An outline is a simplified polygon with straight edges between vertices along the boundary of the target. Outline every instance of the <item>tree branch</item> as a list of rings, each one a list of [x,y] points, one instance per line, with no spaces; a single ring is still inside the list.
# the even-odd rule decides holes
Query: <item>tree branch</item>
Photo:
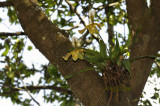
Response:
[[[13,5],[11,1],[6,1],[4,2],[0,2],[0,7],[6,7],[13,6]]]
[[[151,0],[151,5],[150,10],[151,8],[150,12],[151,10],[151,15],[153,19],[155,24],[157,27],[156,26],[156,31],[157,33],[156,34],[159,39],[160,37],[160,16],[159,12],[160,2],[157,0]],[[160,42],[159,45],[160,47]]]
[[[61,93],[66,93],[72,95],[72,92],[69,90],[61,87],[53,86],[26,86],[28,90],[32,91],[33,90],[54,90]],[[17,88],[10,88],[10,91],[1,93],[0,96],[1,96],[13,93],[14,92],[21,91],[25,91],[25,87],[19,87]]]
[[[16,32],[10,33],[12,32],[0,32],[0,36],[14,36],[25,35],[25,33],[23,32]]]
[[[18,12],[18,17],[23,29],[29,38],[40,52],[46,56],[49,60],[60,72],[64,77],[69,75],[73,75],[81,70],[92,67],[92,66],[85,61],[81,61],[79,60],[75,62],[72,60],[64,61],[62,57],[66,55],[71,48],[73,48],[71,43],[68,38],[66,38],[62,32],[62,30],[56,27],[48,18],[37,4],[31,0],[12,0],[13,3],[16,11]],[[72,91],[80,100],[84,105],[89,106],[106,106],[107,104],[107,100],[108,100],[107,96],[104,92],[105,87],[102,79],[95,70],[90,71],[92,70],[84,72],[83,72],[73,77],[68,80],[67,81]]]
[[[108,35],[108,39],[109,47],[113,47],[114,45],[113,41],[112,40],[114,37],[114,29],[112,24],[110,24],[110,14],[114,14],[113,9],[114,11],[113,7],[108,6],[111,2],[111,0],[108,0],[108,3],[106,7],[105,5],[105,13],[107,17],[106,16],[107,20],[107,24],[108,30],[107,28]]]
[[[146,0],[126,0],[127,8],[128,15],[129,21],[130,24],[132,29],[137,30],[140,26],[141,28],[142,24],[144,24],[148,15],[148,13],[149,13],[147,4]],[[136,24],[134,23],[135,21],[136,23]]]
[[[71,10],[75,12],[78,17],[81,21],[84,26],[86,26],[86,25],[83,19],[78,12],[74,6],[67,0],[65,0],[68,5],[70,6]]]
[[[156,20],[157,22],[160,18],[160,14],[157,13],[159,13],[159,9],[160,3],[158,0],[151,0],[151,6],[152,16],[155,16],[157,20]]]
[[[75,26],[68,29],[65,29],[65,31],[69,31],[75,29],[79,27],[79,24]]]

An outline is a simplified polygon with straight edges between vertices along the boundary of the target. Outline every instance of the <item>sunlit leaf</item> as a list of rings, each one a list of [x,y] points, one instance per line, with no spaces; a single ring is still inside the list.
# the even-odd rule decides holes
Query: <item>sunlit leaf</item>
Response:
[[[6,56],[8,54],[9,50],[8,46],[6,49],[2,54],[2,56]]]
[[[9,72],[8,76],[9,78],[13,78],[15,73],[14,71],[10,72]]]
[[[28,46],[28,48],[27,48],[30,52],[32,50],[32,46]]]
[[[2,56],[6,56],[8,54],[10,47],[10,41],[11,40],[7,39],[4,44],[5,50],[2,54]]]

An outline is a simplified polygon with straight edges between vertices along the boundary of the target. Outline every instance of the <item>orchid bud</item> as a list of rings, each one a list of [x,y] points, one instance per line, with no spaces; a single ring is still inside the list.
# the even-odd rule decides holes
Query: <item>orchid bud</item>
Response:
[[[94,19],[96,11],[93,9],[92,8],[89,12],[89,22],[90,24],[94,22]]]

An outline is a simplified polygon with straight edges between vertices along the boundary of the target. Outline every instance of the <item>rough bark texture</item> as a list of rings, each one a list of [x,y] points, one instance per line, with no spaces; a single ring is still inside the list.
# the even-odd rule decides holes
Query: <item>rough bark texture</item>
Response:
[[[46,56],[53,65],[57,67],[63,76],[71,75],[82,69],[86,68],[91,67],[87,62],[78,60],[76,63],[71,60],[65,62],[62,58],[68,51],[72,47],[71,43],[68,39],[63,31],[56,27],[54,25],[45,15],[41,10],[39,6],[36,4],[36,0],[12,0],[14,6],[17,12],[19,20],[25,32],[29,38],[40,51],[42,53]],[[147,8],[146,0],[126,0],[129,22],[131,26],[131,30],[135,32],[140,28],[140,32],[133,37],[134,41],[131,48],[131,58],[135,58],[140,56],[149,55],[156,55],[160,48],[160,33],[159,35],[160,27],[160,15],[155,13],[158,12],[160,4],[158,1],[154,0],[151,4],[151,9]],[[102,80],[100,76],[96,72],[92,70],[78,74],[67,81],[70,87],[73,92],[80,100],[85,106],[107,106],[109,95],[106,95],[104,91],[104,85]],[[110,104],[112,106],[124,106],[128,105],[136,106],[140,97],[145,84],[149,75],[152,64],[154,60],[149,58],[141,58],[131,63],[131,75],[130,86],[132,89],[131,91],[124,93],[119,93],[119,101],[118,103],[113,99]],[[113,93],[113,97],[115,97]]]
[[[59,28],[55,27],[52,23],[45,15],[41,10],[39,6],[32,0],[12,0],[14,6],[17,12],[19,20],[25,32],[29,38],[40,52],[44,54],[49,60],[53,65],[57,67],[63,76],[71,75],[85,68],[90,67],[91,67],[87,62],[81,61],[73,62],[73,60],[66,62],[62,59],[62,56],[66,55],[68,51],[68,50],[72,48],[71,42],[65,36]],[[106,106],[107,103],[106,98],[107,98],[104,92],[104,87],[103,82],[101,78],[96,72],[92,70],[93,71],[89,71],[81,73],[72,78],[67,81],[71,89],[76,96],[81,100],[84,105],[89,106]]]
[[[158,33],[160,29],[160,26],[158,17],[154,14],[153,13],[159,9],[152,8],[148,8],[147,5],[146,0],[126,0],[127,6],[128,16],[131,29],[134,33],[132,46],[131,49],[131,59],[134,58],[147,55],[156,55],[156,54],[160,49],[160,34]],[[154,59],[148,58],[141,58],[131,63],[131,78],[130,83],[132,90],[130,97],[130,101],[133,106],[137,105],[138,102],[145,84],[149,75]],[[158,4],[154,4],[155,7]],[[139,30],[139,31],[137,34],[136,32]],[[152,0],[154,1],[156,0]]]

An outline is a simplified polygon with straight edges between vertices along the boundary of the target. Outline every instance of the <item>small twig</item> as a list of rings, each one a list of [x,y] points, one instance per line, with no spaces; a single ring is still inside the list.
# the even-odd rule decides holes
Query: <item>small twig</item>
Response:
[[[53,86],[26,86],[28,90],[32,91],[33,90],[54,90],[61,93],[64,93],[72,95],[72,91],[69,90],[61,87]],[[0,96],[3,95],[11,94],[12,93],[17,91],[21,91],[25,90],[25,89],[24,85],[23,87],[20,87],[16,88],[18,87],[12,88],[10,88],[10,91],[1,93]]]
[[[81,21],[84,26],[87,26],[83,19],[80,15],[76,9],[77,6],[75,7],[68,0],[65,0],[67,4],[69,5],[72,11],[74,11],[75,13]],[[99,39],[94,36],[93,34],[92,36],[96,41],[99,42]],[[86,37],[89,33],[88,28],[86,34],[84,34],[85,36],[83,38]],[[88,33],[88,34],[87,33]],[[86,34],[87,34],[87,35]],[[85,40],[84,41],[85,41]]]
[[[156,60],[155,59],[155,63],[158,67],[160,70],[160,63]]]
[[[68,29],[65,29],[65,31],[69,31],[75,29],[79,27],[79,24],[75,26]]]
[[[85,22],[76,9],[78,9],[76,7],[78,6],[74,7],[68,0],[65,0],[68,5],[70,6],[71,10],[75,12],[75,13],[78,17],[79,18],[81,23],[85,26],[87,26]],[[82,41],[82,44],[87,44],[86,40],[86,36],[89,34],[89,30],[87,28],[87,32],[81,37],[78,39]]]
[[[40,106],[40,105],[33,97],[30,93],[25,84],[23,81],[23,79],[19,70],[18,73],[23,84],[26,91],[31,98],[35,103],[37,103],[38,106]]]
[[[78,12],[74,6],[67,0],[65,0],[68,5],[69,5],[73,12],[74,11],[78,17],[81,21],[84,26],[86,26],[86,25],[83,19]]]
[[[0,32],[0,36],[14,36],[25,35],[25,33],[23,32],[12,32],[14,33],[6,32]]]
[[[88,42],[87,43],[86,38],[89,33],[88,29],[87,32],[86,32],[78,39],[80,40],[82,45],[89,43]]]

